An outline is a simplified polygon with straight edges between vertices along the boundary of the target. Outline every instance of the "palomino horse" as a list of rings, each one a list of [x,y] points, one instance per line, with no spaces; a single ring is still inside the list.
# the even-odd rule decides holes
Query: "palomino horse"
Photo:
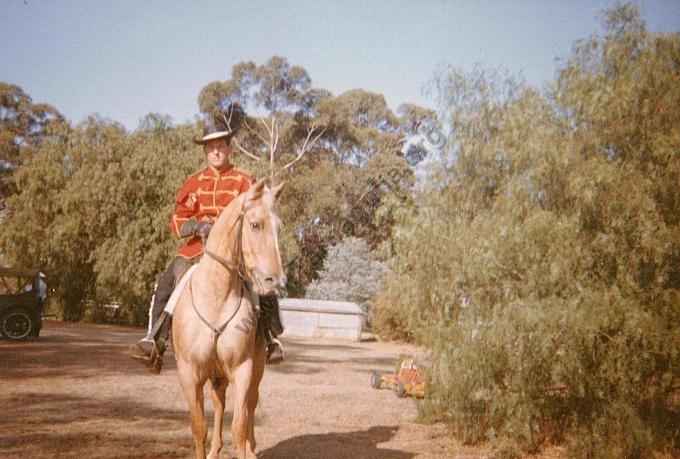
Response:
[[[255,457],[254,414],[258,402],[259,386],[264,370],[266,341],[258,326],[259,309],[256,296],[269,294],[286,282],[281,262],[278,241],[280,222],[273,209],[283,184],[269,190],[261,179],[245,193],[233,200],[217,219],[205,244],[205,255],[188,275],[191,276],[181,292],[173,315],[172,338],[180,382],[188,401],[197,458],[205,458],[205,445],[207,433],[204,412],[203,387],[208,380],[212,380],[212,397],[214,409],[214,426],[209,457],[217,458],[222,447],[222,423],[227,385],[232,384],[234,402],[232,428],[233,442],[237,458]]]

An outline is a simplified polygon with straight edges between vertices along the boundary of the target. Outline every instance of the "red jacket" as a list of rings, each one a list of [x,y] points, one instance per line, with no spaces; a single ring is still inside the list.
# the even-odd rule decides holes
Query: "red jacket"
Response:
[[[176,208],[169,222],[171,230],[179,236],[182,225],[193,216],[197,221],[214,221],[224,208],[238,195],[248,190],[254,180],[252,176],[231,166],[221,173],[209,165],[187,179],[182,186],[176,198]],[[203,254],[203,246],[200,238],[196,236],[191,238],[180,248],[178,255],[190,259]]]

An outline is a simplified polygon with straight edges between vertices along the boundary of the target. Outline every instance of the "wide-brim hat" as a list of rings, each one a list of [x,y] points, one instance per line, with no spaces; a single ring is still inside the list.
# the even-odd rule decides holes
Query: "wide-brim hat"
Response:
[[[211,120],[207,120],[204,127],[203,132],[203,138],[194,139],[194,143],[202,145],[206,143],[211,140],[225,138],[228,140],[235,134],[235,131],[230,129],[225,123],[218,121]]]

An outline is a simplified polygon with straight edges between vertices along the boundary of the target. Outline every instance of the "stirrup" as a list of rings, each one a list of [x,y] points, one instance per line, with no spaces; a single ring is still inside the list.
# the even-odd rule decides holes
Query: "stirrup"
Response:
[[[166,343],[164,339],[160,338],[154,342],[154,346],[151,354],[149,358],[149,369],[150,373],[155,374],[159,374],[161,371],[163,363],[163,357],[166,347]]]
[[[156,375],[161,373],[163,363],[163,359],[162,355],[160,355],[150,361],[149,372]]]
[[[147,338],[144,338],[136,343],[129,346],[128,349],[128,355],[134,359],[148,366],[151,356],[156,345],[154,341]]]

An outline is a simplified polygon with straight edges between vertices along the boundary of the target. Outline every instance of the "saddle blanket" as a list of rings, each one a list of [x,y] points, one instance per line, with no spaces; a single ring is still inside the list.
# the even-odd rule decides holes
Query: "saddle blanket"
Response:
[[[178,281],[164,309],[165,312],[172,316],[175,308],[180,296],[192,274],[198,264],[193,264],[189,269],[185,271]]]

